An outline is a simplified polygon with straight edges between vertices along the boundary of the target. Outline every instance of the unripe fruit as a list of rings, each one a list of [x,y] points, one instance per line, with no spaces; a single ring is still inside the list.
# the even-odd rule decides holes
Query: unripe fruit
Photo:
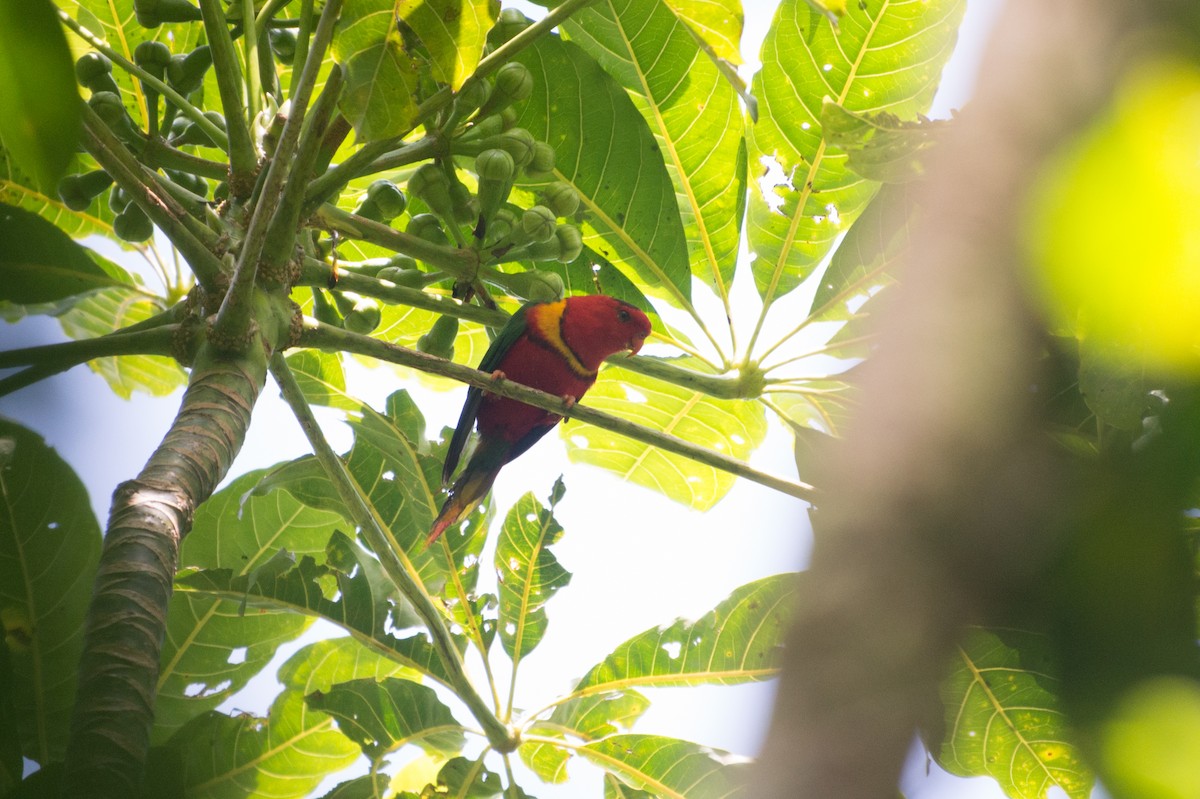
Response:
[[[458,114],[463,118],[480,108],[488,99],[491,93],[491,85],[488,81],[481,79],[474,79],[466,82],[455,97],[455,107]]]
[[[296,44],[296,36],[294,32],[288,29],[269,29],[268,34],[270,46],[277,58],[285,64],[289,64],[294,60]]]
[[[561,263],[570,263],[576,260],[582,252],[583,244],[581,233],[578,228],[572,225],[562,225],[556,229],[555,236],[561,247],[561,252],[557,258]]]
[[[211,48],[207,45],[201,45],[189,53],[172,56],[167,72],[169,83],[181,94],[188,95],[199,89],[203,83],[204,75],[212,64]]]
[[[554,235],[556,227],[556,215],[546,206],[537,205],[525,211],[521,218],[521,227],[524,233],[534,242],[544,242],[550,240]]]
[[[573,215],[578,208],[580,199],[577,191],[569,184],[558,180],[546,187],[541,193],[541,198],[544,205],[552,210],[558,217],[563,218]]]
[[[89,52],[80,57],[75,64],[75,73],[79,83],[94,93],[106,92],[119,95],[119,89],[112,76],[112,63],[106,56],[97,52]]]
[[[384,268],[376,275],[380,280],[391,282],[398,286],[403,286],[413,288],[419,288],[423,287],[428,276],[424,271],[416,268],[389,267]]]
[[[495,76],[492,91],[486,102],[479,108],[479,117],[488,116],[505,110],[515,102],[523,101],[529,97],[534,87],[534,79],[528,68],[518,62],[510,62],[499,69]]]
[[[69,209],[75,211],[82,211],[89,206],[95,197],[112,185],[112,177],[103,170],[96,170],[87,173],[67,175],[60,180],[57,189],[60,198]]]
[[[378,208],[380,215],[379,220],[389,222],[402,214],[407,207],[407,199],[404,193],[391,181],[384,179],[374,181],[369,186],[366,193],[366,198]]]
[[[483,151],[476,159],[475,168],[479,181],[478,193],[480,215],[486,224],[496,213],[508,198],[516,171],[515,161],[507,151],[494,148]]]
[[[497,46],[506,42],[518,33],[533,23],[521,12],[514,8],[505,8],[500,13],[494,26],[489,34],[489,39],[493,45]]]
[[[530,132],[523,128],[513,128],[496,136],[490,137],[483,142],[486,147],[503,149],[509,153],[518,167],[525,167],[533,158],[536,141]]]
[[[134,60],[136,64],[160,79],[164,78],[172,57],[169,47],[161,41],[146,40],[137,45],[134,52]]]
[[[376,300],[350,292],[335,292],[333,294],[338,309],[341,313],[343,318],[343,325],[346,330],[363,335],[368,335],[378,327],[382,319],[380,307]]]
[[[108,202],[110,210],[115,214],[120,214],[132,203],[132,197],[119,185],[114,185],[110,193]]]
[[[534,143],[531,158],[524,168],[527,174],[539,174],[550,173],[555,167],[555,149],[547,143],[538,141]]]
[[[135,204],[130,203],[125,210],[115,216],[113,223],[114,233],[123,240],[133,243],[139,243],[147,240],[153,235],[153,225],[143,210]]]
[[[500,208],[487,223],[484,239],[485,246],[492,247],[509,238],[518,226],[518,220],[515,214],[509,208]]]
[[[182,171],[168,169],[163,171],[175,184],[200,197],[207,197],[208,185],[204,178]]]
[[[340,312],[329,301],[325,294],[320,288],[312,287],[312,293],[314,302],[313,309],[314,318],[323,323],[339,327],[343,327],[343,320]]]
[[[555,301],[562,298],[564,290],[564,284],[562,278],[556,273],[533,269],[522,272],[506,275],[506,289],[521,298],[530,301],[542,302]]]
[[[407,187],[409,192],[423,201],[442,219],[449,221],[454,220],[453,201],[450,194],[450,179],[440,166],[433,163],[426,163],[417,169],[410,178]]]
[[[143,27],[152,28],[168,23],[195,21],[202,19],[202,15],[199,8],[186,0],[134,0],[134,10],[138,21]]]
[[[454,221],[465,224],[477,220],[479,213],[479,204],[472,192],[457,178],[450,183],[450,194]]]
[[[386,264],[386,268],[408,269],[406,270],[417,269],[416,261],[410,256],[400,253],[396,253],[389,258]]]
[[[434,323],[429,332],[418,338],[417,350],[449,360],[453,358],[454,352],[454,345],[459,326],[459,320],[452,316],[441,316]]]
[[[89,105],[102,120],[120,140],[138,150],[144,142],[140,131],[136,128],[127,112],[119,95],[111,92],[95,92],[88,101]]]
[[[449,244],[449,240],[441,225],[440,220],[433,214],[424,213],[416,215],[411,218],[405,232],[429,242],[445,246]]]

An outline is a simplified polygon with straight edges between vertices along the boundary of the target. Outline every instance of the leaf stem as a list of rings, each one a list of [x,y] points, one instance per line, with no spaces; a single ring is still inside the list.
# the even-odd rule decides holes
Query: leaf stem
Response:
[[[417,369],[463,382],[496,395],[509,398],[550,411],[561,416],[582,421],[747,479],[810,503],[815,503],[817,492],[812,486],[770,475],[717,451],[580,404],[568,405],[559,397],[504,379],[497,381],[491,374],[414,350],[352,333],[306,318],[301,340],[302,345],[338,349]]]
[[[213,59],[213,65],[228,135],[230,164],[230,194],[236,198],[243,198],[253,185],[253,176],[257,168],[257,156],[246,118],[246,105],[243,101],[241,71],[220,0],[200,0],[199,4]],[[252,65],[247,64],[247,71],[253,71]]]
[[[501,751],[510,751],[516,743],[510,731],[495,715],[470,682],[457,647],[438,610],[424,588],[414,579],[412,566],[401,559],[403,554],[393,550],[381,522],[371,509],[360,487],[325,438],[296,380],[281,353],[277,352],[271,357],[270,370],[307,437],[319,462],[353,520],[375,552],[386,572],[425,623],[434,645],[451,679],[454,690],[484,729],[491,745]]]
[[[242,22],[244,30],[242,37],[246,99],[246,115],[249,125],[253,126],[261,108],[262,88],[261,76],[264,65],[260,62],[259,41],[259,31],[256,25],[254,0],[242,0]]]

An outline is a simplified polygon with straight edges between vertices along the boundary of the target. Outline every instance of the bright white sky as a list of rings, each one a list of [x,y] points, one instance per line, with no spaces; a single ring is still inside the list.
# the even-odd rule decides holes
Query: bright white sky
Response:
[[[526,490],[544,500],[558,474],[564,474],[568,491],[556,514],[567,532],[553,551],[574,577],[548,606],[550,624],[545,641],[522,665],[517,707],[535,708],[569,689],[571,683],[625,639],[654,625],[704,614],[738,586],[763,576],[801,568],[806,560],[811,536],[803,504],[743,480],[711,512],[697,513],[596,469],[568,464],[560,439],[552,435],[506,469],[496,483],[495,496],[502,513]],[[78,369],[0,400],[0,413],[17,419],[41,433],[81,475],[103,526],[112,492],[119,481],[136,474],[160,439],[177,408],[180,397],[117,399],[90,370]],[[647,691],[653,703],[635,730],[668,735],[750,756],[758,750],[769,713],[772,684]],[[261,398],[245,448],[233,467],[235,475],[307,453],[305,439],[272,385]],[[932,116],[945,116],[969,97],[983,39],[1003,0],[970,0],[958,48],[946,73]],[[923,754],[916,752],[902,786],[910,799],[946,799],[964,796],[964,782],[926,769]],[[522,782],[541,799],[602,796],[598,776],[575,759],[569,786],[542,786],[530,775]],[[751,460],[758,469],[794,478],[790,434],[774,423],[766,443]],[[403,385],[390,370],[356,367],[350,391],[380,408],[384,396]],[[1,329],[5,349],[63,338],[55,320],[35,317]],[[777,0],[745,0],[747,66],[756,69],[758,46],[767,30]],[[464,390],[445,393],[420,392],[418,399],[433,431],[456,421]],[[224,707],[264,714],[274,692],[273,674],[291,647],[263,675]],[[350,435],[336,413],[321,411],[328,434],[340,451],[350,445]],[[972,797],[1003,797],[993,782],[974,779],[968,792]],[[500,686],[507,686],[506,659],[497,643],[493,657]],[[466,710],[454,707],[457,718],[468,721]]]

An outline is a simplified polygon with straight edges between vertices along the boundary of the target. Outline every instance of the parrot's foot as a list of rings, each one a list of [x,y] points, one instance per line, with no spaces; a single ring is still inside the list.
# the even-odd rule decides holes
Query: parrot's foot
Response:
[[[571,395],[561,395],[560,399],[561,399],[567,409],[574,407],[578,402],[577,398]]]
[[[500,382],[506,380],[507,376],[505,374],[502,370],[497,369],[491,373],[491,377],[494,382]]]

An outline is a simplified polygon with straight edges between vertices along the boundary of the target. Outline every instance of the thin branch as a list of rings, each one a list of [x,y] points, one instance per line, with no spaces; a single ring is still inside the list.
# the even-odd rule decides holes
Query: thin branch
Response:
[[[94,359],[120,355],[159,355],[168,356],[172,354],[172,342],[180,326],[176,324],[168,324],[155,328],[136,332],[120,331],[94,338],[0,351],[0,369],[22,366],[57,366],[65,364],[65,368]]]
[[[569,406],[559,397],[507,380],[497,380],[490,374],[424,353],[348,332],[307,318],[301,340],[301,345],[335,349],[371,357],[460,381],[503,397],[511,398],[565,417],[579,420],[747,479],[810,503],[816,503],[817,491],[810,485],[791,481],[756,470],[744,462],[669,434],[578,404]]]
[[[478,251],[438,245],[408,233],[345,211],[326,203],[317,210],[315,216],[320,224],[354,238],[371,242],[395,251],[404,253],[451,273],[454,277],[469,280],[474,280],[480,263]]]
[[[252,177],[257,167],[257,156],[246,118],[246,110],[242,95],[241,71],[220,0],[200,0],[199,4],[213,59],[213,66],[226,122],[229,144],[231,196],[241,198],[252,183]]]
[[[424,622],[456,692],[485,730],[490,744],[502,751],[510,751],[515,743],[508,728],[498,719],[470,682],[457,647],[438,610],[429,596],[414,578],[412,565],[402,560],[403,554],[394,549],[381,521],[372,510],[360,487],[326,439],[282,354],[277,353],[271,357],[270,370],[307,437],[319,462],[353,520],[375,552],[391,580],[411,603]]]

